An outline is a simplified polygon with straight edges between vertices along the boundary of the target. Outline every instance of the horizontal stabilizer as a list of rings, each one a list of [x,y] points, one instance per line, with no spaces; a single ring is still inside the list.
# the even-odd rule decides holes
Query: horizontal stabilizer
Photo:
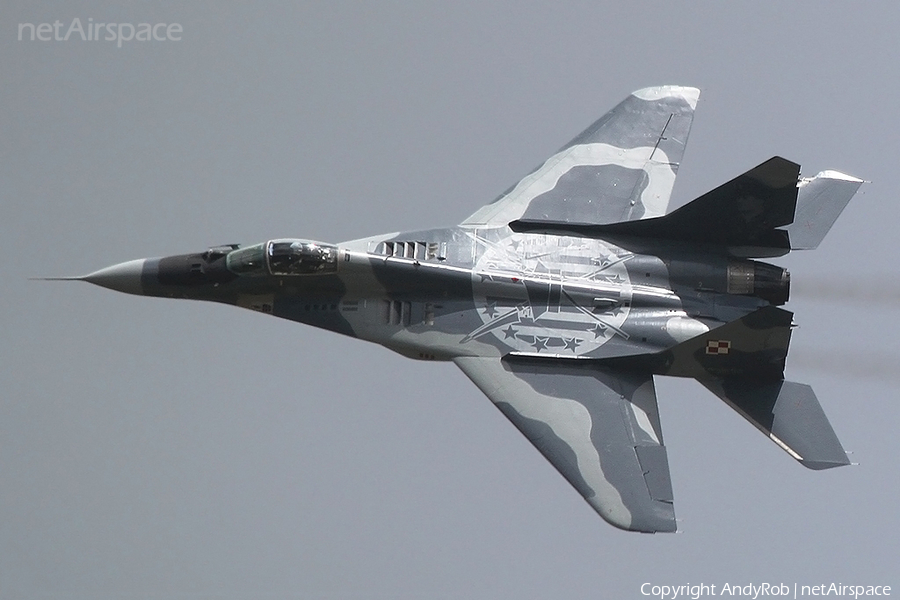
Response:
[[[816,249],[848,203],[864,181],[836,171],[824,171],[812,178],[801,180],[799,186],[796,211],[794,221],[787,229],[792,249]]]
[[[807,385],[782,380],[766,382],[748,378],[700,379],[702,384],[727,403],[804,466],[816,471],[851,464],[811,387]]]
[[[667,367],[661,374],[685,377],[705,378],[711,375],[717,377],[746,376],[782,378],[790,340],[794,313],[772,306],[766,306],[735,320],[679,344],[664,353],[670,355]]]
[[[786,251],[790,249],[787,232],[776,228],[790,224],[793,220],[797,200],[800,165],[779,157],[774,157],[665,216],[641,220],[599,225],[520,220],[509,223],[514,231],[566,233],[591,237],[621,236],[711,244],[730,247],[768,248]]]

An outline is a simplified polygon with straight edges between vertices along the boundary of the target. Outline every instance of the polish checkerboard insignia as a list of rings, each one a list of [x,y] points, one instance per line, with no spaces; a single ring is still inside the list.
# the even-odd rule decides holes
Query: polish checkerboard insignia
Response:
[[[707,342],[706,351],[706,355],[728,355],[731,348],[731,341],[727,340],[711,340]]]

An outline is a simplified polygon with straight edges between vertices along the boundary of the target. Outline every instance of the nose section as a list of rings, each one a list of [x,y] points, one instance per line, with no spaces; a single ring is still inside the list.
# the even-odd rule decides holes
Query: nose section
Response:
[[[227,268],[226,253],[214,253],[210,251],[205,253],[168,256],[167,257],[138,259],[113,265],[83,276],[38,278],[44,280],[67,280],[86,281],[95,285],[117,291],[137,295],[158,297],[218,300],[229,295],[232,291],[221,286],[239,277]]]
[[[138,295],[145,295],[141,279],[147,259],[138,259],[106,267],[87,275],[81,279],[96,285],[113,290]]]

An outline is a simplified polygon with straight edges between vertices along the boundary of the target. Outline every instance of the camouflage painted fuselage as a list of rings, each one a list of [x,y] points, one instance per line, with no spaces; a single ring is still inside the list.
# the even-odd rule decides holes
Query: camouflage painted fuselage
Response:
[[[336,272],[327,274],[259,275],[244,277],[211,277],[204,274],[221,272],[224,256],[209,261],[202,255],[187,255],[175,266],[172,258],[162,259],[163,281],[179,281],[178,286],[159,284],[159,264],[149,260],[143,277],[145,294],[224,302],[377,343],[415,359],[450,360],[460,356],[502,356],[511,352],[551,356],[595,358],[632,355],[663,350],[751,312],[769,303],[763,296],[786,299],[787,273],[778,267],[671,244],[653,248],[639,242],[617,244],[604,240],[545,234],[515,233],[507,227],[483,228],[456,227],[373,237],[339,244]],[[176,267],[187,271],[180,279],[173,274]],[[188,274],[192,264],[197,273],[192,280]]]

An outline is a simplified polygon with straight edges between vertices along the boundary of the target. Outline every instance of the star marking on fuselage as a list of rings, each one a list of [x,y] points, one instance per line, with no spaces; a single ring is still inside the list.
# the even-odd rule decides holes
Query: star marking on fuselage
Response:
[[[581,344],[581,340],[578,338],[572,338],[570,339],[564,339],[565,345],[565,349],[575,352],[580,344]]]
[[[535,336],[532,346],[538,352],[543,349],[547,349],[547,343],[549,339],[548,337],[539,337]]]
[[[608,329],[608,327],[602,323],[597,323],[592,327],[588,331],[594,334],[594,338],[596,339],[602,336],[605,337],[606,332]]]
[[[504,339],[514,338],[515,339],[517,334],[517,330],[511,325],[510,325],[504,330],[503,331],[504,335]]]

